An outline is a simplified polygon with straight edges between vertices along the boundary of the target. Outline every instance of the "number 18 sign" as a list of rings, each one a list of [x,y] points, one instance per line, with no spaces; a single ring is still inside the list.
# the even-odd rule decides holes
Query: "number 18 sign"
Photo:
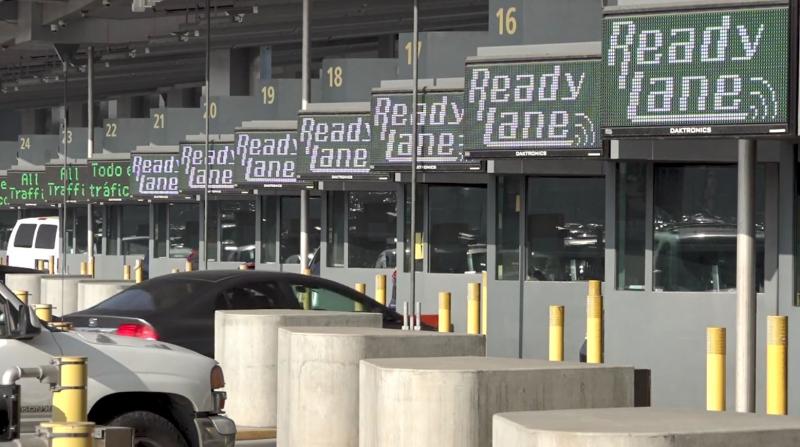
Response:
[[[789,38],[790,32],[788,6],[756,7],[751,6],[733,9],[640,12],[621,9],[608,9],[604,18],[603,56],[606,110],[604,132],[607,137],[662,135],[695,136],[729,134],[785,134],[790,131],[789,94]]]

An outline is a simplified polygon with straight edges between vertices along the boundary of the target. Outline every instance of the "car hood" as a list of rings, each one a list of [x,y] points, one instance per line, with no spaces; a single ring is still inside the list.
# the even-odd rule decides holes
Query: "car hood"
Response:
[[[108,394],[124,392],[157,392],[181,395],[191,401],[196,411],[207,411],[211,409],[212,401],[210,386],[210,376],[212,368],[217,364],[214,360],[191,351],[165,342],[140,339],[97,332],[71,331],[51,333],[65,356],[82,356],[87,358],[90,383],[90,404]]]

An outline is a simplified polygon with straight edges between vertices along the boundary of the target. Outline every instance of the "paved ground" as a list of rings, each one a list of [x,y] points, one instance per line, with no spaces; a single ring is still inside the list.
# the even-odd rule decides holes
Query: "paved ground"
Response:
[[[275,447],[276,445],[275,440],[270,440],[268,441],[241,441],[236,443],[236,447]]]

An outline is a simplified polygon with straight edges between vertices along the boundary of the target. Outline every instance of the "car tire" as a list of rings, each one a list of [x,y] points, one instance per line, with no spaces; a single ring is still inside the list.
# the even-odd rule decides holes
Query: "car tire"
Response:
[[[107,425],[114,426],[130,427],[134,429],[134,447],[189,447],[184,437],[178,429],[173,423],[161,416],[151,412],[145,411],[133,411],[116,417]]]

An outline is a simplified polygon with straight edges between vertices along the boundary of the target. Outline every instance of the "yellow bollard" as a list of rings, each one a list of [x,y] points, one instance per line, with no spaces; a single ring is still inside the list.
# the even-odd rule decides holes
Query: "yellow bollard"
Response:
[[[596,364],[603,363],[603,298],[601,292],[601,282],[597,280],[589,280],[589,292],[587,296],[587,363],[592,363]]]
[[[311,275],[311,269],[309,268],[305,268],[302,270],[302,274],[307,275]]]
[[[24,290],[14,290],[14,294],[25,304],[27,305],[29,297],[29,292]]]
[[[142,282],[143,280],[143,265],[142,260],[138,259],[135,262],[134,271],[135,283],[138,284]]]
[[[68,356],[56,357],[53,362],[59,369],[60,379],[52,394],[52,422],[82,422],[87,420],[87,394],[86,390],[88,375],[86,357]]]
[[[240,264],[238,268],[240,270],[248,270],[248,268],[247,264],[243,264],[245,263],[241,264]]]
[[[55,330],[63,332],[70,331],[73,329],[73,324],[70,322],[65,322],[61,321],[63,322],[52,322],[49,324],[51,328],[55,329]]]
[[[366,284],[364,283],[356,283],[355,286],[355,290],[362,294],[366,294]],[[363,312],[363,304],[359,302],[355,302],[354,305],[354,310],[357,312]]]
[[[439,292],[439,304],[438,327],[438,332],[451,332],[451,294],[448,292]]]
[[[726,329],[721,327],[708,327],[707,332],[707,411],[726,411]]]
[[[377,274],[375,278],[375,300],[382,305],[386,306],[386,275],[382,274]]]
[[[36,270],[40,271],[44,271],[44,261],[40,259],[35,260]]]
[[[304,290],[301,295],[303,308],[305,310],[312,310],[312,305],[311,292],[309,288],[304,288]]]
[[[85,261],[81,261],[80,266],[80,275],[86,275],[87,273],[87,264]]]
[[[92,255],[92,257],[89,257],[87,264],[87,275],[94,277],[95,275],[95,259]]]
[[[468,286],[467,321],[467,333],[471,335],[478,335],[480,332],[480,283],[469,283]]]
[[[52,321],[52,305],[48,304],[35,304],[33,306],[35,314],[39,319],[43,321],[48,323]]]
[[[191,261],[190,260],[186,260],[185,265],[185,270],[186,272],[190,272],[193,271],[193,266]]]
[[[131,280],[131,269],[130,265],[126,264],[124,265],[123,266],[123,280],[127,281]]]
[[[93,435],[95,430],[95,423],[91,422],[73,422],[65,423],[50,422],[40,424],[40,428],[44,433],[46,438],[48,438],[50,447],[94,447]]]
[[[55,273],[55,258],[52,254],[50,257],[49,255],[48,266],[48,271],[50,275],[56,274]]]
[[[180,271],[180,269],[178,268],[173,268],[172,270],[171,268],[171,273],[179,273]]]
[[[768,316],[767,339],[767,364],[766,385],[767,389],[766,398],[766,412],[770,415],[787,415],[787,356],[788,322],[788,316]]]
[[[481,303],[481,334],[486,336],[488,327],[488,271],[482,272]]]
[[[560,362],[564,360],[564,306],[558,305],[551,305],[549,309],[550,320],[549,321],[549,360]]]

